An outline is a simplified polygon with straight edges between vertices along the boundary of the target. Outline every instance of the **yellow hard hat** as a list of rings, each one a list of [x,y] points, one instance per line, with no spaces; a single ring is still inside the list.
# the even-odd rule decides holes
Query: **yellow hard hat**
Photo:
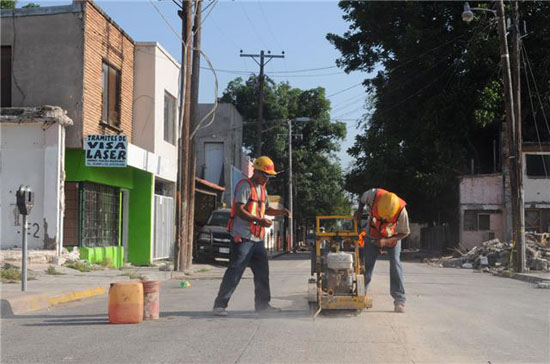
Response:
[[[388,220],[392,219],[398,211],[400,206],[399,199],[396,194],[389,192],[381,195],[377,203],[377,208],[381,218]]]
[[[254,160],[253,167],[254,169],[265,173],[269,175],[277,175],[277,173],[275,170],[274,164],[272,160],[268,157],[266,156],[262,156]]]

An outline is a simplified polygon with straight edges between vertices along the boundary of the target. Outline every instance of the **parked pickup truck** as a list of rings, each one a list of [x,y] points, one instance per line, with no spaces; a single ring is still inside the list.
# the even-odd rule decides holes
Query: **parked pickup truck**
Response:
[[[198,261],[210,261],[216,258],[229,258],[230,252],[231,235],[227,231],[226,227],[230,216],[230,209],[220,209],[212,212],[206,225],[201,228],[198,233],[195,248],[195,259]]]

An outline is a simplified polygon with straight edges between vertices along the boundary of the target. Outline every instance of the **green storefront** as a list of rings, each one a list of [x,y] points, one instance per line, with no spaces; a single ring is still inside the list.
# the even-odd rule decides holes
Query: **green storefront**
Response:
[[[66,208],[66,221],[75,221],[68,224],[69,232],[73,231],[73,239],[79,247],[81,259],[85,259],[92,263],[110,262],[116,267],[122,267],[125,260],[135,265],[150,265],[152,258],[152,246],[154,179],[153,174],[130,166],[116,168],[110,167],[86,167],[85,149],[67,149],[65,162],[67,194],[73,193],[74,199],[66,198],[66,206],[72,201],[73,208]]]

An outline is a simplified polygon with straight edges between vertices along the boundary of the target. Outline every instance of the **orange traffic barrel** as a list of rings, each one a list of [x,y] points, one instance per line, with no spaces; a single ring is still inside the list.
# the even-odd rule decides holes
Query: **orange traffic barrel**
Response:
[[[143,284],[139,281],[129,281],[127,282],[122,282],[112,283],[109,292],[109,322],[113,324],[126,324],[141,323],[143,319]]]
[[[153,320],[159,318],[160,298],[160,281],[143,281],[144,303],[144,320]]]

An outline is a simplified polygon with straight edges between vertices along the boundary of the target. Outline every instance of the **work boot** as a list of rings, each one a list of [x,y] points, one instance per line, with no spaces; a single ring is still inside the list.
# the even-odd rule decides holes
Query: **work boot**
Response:
[[[225,308],[221,307],[215,307],[213,310],[213,314],[217,316],[221,316],[224,317],[228,316],[228,313]]]
[[[399,302],[395,302],[394,307],[394,311],[398,313],[404,313],[405,311],[405,303],[400,301]]]
[[[256,312],[261,313],[277,313],[283,311],[279,308],[277,308],[272,306],[268,304],[268,305],[256,308]]]

